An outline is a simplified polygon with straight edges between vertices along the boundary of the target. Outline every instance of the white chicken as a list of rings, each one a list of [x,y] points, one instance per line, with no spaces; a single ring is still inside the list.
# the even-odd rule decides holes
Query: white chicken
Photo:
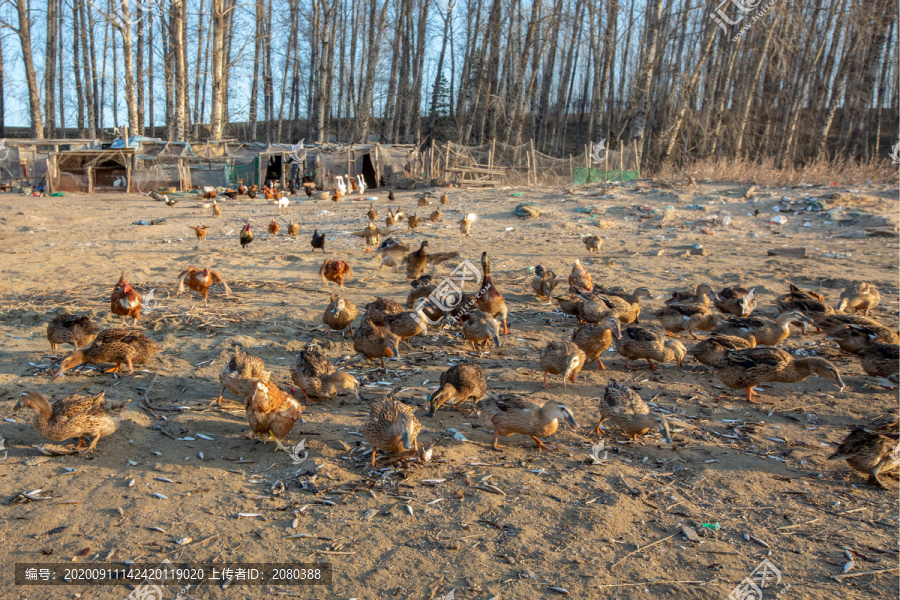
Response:
[[[282,196],[282,197],[278,199],[278,210],[283,210],[281,209],[287,210],[289,206],[290,202],[289,198],[285,196]]]

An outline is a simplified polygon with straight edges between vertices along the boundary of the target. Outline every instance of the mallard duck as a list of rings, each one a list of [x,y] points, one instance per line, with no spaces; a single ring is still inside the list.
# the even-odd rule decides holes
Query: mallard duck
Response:
[[[654,360],[658,362],[676,362],[677,366],[681,367],[686,350],[682,343],[675,339],[669,339],[663,334],[639,326],[630,326],[621,331],[621,337],[614,340],[614,344],[617,352],[626,358],[626,368],[631,369],[630,359],[646,359],[651,369],[658,368],[653,364]]]
[[[390,396],[375,400],[370,404],[369,415],[363,426],[363,432],[367,440],[372,447],[371,465],[374,469],[377,450],[388,453],[403,453],[411,450],[418,454],[419,450],[417,442],[417,437],[422,430],[422,425],[414,415],[414,409]]]
[[[755,288],[748,289],[741,287],[731,287],[723,289],[714,296],[714,306],[720,311],[724,313],[742,317],[750,315],[757,306],[758,303],[754,293]]]
[[[371,251],[371,247],[378,247],[381,241],[380,232],[379,228],[372,222],[370,222],[363,231],[363,236],[365,240],[366,244],[365,252],[367,253]]]
[[[603,240],[597,236],[593,235],[589,235],[582,238],[582,240],[586,248],[590,253],[599,252],[601,246],[603,242]]]
[[[565,405],[549,399],[543,406],[527,401],[521,396],[512,394],[492,395],[479,402],[478,412],[484,426],[494,432],[492,448],[499,451],[498,436],[509,436],[515,434],[529,435],[536,443],[536,450],[549,449],[539,438],[553,435],[557,432],[560,420],[565,420],[573,429],[577,429],[578,425],[573,414]]]
[[[377,218],[377,212],[374,208],[374,204],[370,202],[370,207],[367,213],[368,220],[373,223]]]
[[[583,314],[585,299],[579,295],[570,293],[554,297],[554,299],[558,302],[560,310],[565,314],[576,317],[580,323],[584,323]]]
[[[879,304],[881,298],[880,294],[874,285],[869,283],[858,283],[847,288],[841,295],[839,304],[837,309],[843,311],[849,308],[856,312],[865,311],[865,316],[868,316],[870,310]]]
[[[578,374],[585,364],[586,358],[585,352],[577,345],[569,341],[550,341],[540,354],[540,365],[544,375],[543,387],[549,387],[547,380],[548,373],[563,376],[564,388],[567,380],[574,382]]]
[[[486,392],[487,386],[482,367],[476,363],[462,363],[453,366],[441,374],[438,389],[429,399],[429,406],[428,417],[433,417],[439,407],[448,402],[457,405],[471,398],[476,406]]]
[[[235,346],[235,353],[224,366],[219,376],[220,383],[223,387],[219,397],[210,404],[221,405],[226,388],[243,399],[246,393],[240,381],[249,379],[266,380],[270,377],[270,372],[266,371],[264,362],[258,357],[247,354],[239,346]]]
[[[598,365],[597,371],[606,369],[599,357],[611,346],[614,337],[618,339],[621,335],[618,318],[612,317],[607,317],[597,324],[587,324],[574,331],[572,335],[572,341],[585,352],[585,363],[589,364],[596,360]]]
[[[607,418],[624,431],[633,440],[645,434],[651,429],[656,429],[662,434],[666,442],[672,443],[672,439],[666,419],[659,415],[651,412],[649,407],[636,391],[613,380],[609,380],[599,405],[601,418],[593,432],[600,436],[602,422]]]
[[[366,320],[353,334],[353,349],[368,362],[374,359],[380,359],[384,372],[388,373],[383,358],[400,356],[399,347],[400,338],[383,326],[376,325],[370,320]]]
[[[445,205],[449,202],[449,198],[448,194],[445,193],[441,195],[440,199],[440,203],[441,205]]]
[[[609,316],[615,317],[624,324],[634,323],[638,322],[640,311],[639,296],[632,302],[621,297],[602,294],[589,294],[584,296],[584,302],[581,315],[586,322],[598,322]],[[646,296],[650,297],[647,288],[638,288],[646,291]]]
[[[115,373],[119,372],[122,362],[127,363],[130,375],[134,370],[133,365],[146,363],[159,349],[155,342],[138,330],[134,329],[108,329],[98,334],[93,343],[86,348],[76,350],[61,361],[56,377],[63,376],[65,371],[81,364],[115,363],[114,367],[105,371]]]
[[[399,272],[399,268],[409,251],[409,245],[402,244],[393,238],[388,238],[379,245],[378,249],[381,259],[379,266],[379,271],[384,266],[395,269],[395,272]]]
[[[748,400],[752,403],[757,403],[754,397],[759,395],[752,388],[763,383],[774,382],[796,383],[816,374],[831,381],[843,391],[844,385],[839,373],[834,365],[828,361],[818,357],[796,358],[786,351],[778,348],[751,348],[726,352],[725,357],[712,365],[718,378],[726,385],[734,389],[745,389]]]
[[[728,351],[752,348],[756,346],[755,340],[751,334],[748,339],[732,336],[714,334],[695,345],[690,351],[693,357],[701,363],[705,365],[711,365],[723,359]]]
[[[295,398],[280,389],[269,380],[247,379],[242,379],[237,383],[245,399],[246,416],[252,432],[258,435],[265,441],[265,435],[274,440],[278,450],[291,451],[281,442],[290,432],[302,413],[303,407]]]
[[[417,215],[417,212],[414,212],[414,214],[408,217],[407,222],[409,231],[415,231],[420,224],[420,219]]]
[[[896,343],[900,342],[900,338],[896,331],[884,326],[873,319],[861,315],[835,314],[817,318],[814,322],[815,326],[828,335],[832,335],[847,326],[852,325],[860,326],[876,332],[883,343]]]
[[[570,293],[591,293],[593,285],[590,273],[582,266],[580,259],[575,259],[572,270],[568,278],[569,288]]]
[[[853,354],[860,354],[873,343],[889,344],[893,342],[883,339],[890,336],[884,336],[884,331],[876,330],[866,326],[856,325],[846,325],[833,331],[827,338],[828,340],[835,341],[843,351]],[[894,333],[886,328],[882,328],[889,333]],[[894,337],[894,343],[896,343],[896,337]]]
[[[775,320],[762,317],[729,318],[713,329],[713,333],[741,337],[748,340],[752,336],[759,345],[775,346],[779,344],[790,336],[790,324],[795,323],[801,324],[812,322],[800,312],[794,311],[779,314]]]
[[[428,298],[437,288],[435,284],[421,283],[421,278],[410,283],[417,284],[420,285],[413,285],[413,289],[408,296],[405,304],[407,308],[414,308],[419,300]]]
[[[554,272],[546,269],[541,265],[537,265],[534,269],[535,275],[531,282],[531,286],[538,298],[547,299],[549,302],[550,296],[555,288],[559,283]]]
[[[421,307],[413,311],[405,311],[395,314],[384,314],[384,321],[389,330],[397,336],[403,342],[414,336],[421,334],[427,336],[429,319]]]
[[[118,403],[111,403],[105,400],[104,392],[91,396],[73,395],[57,400],[51,404],[45,396],[35,392],[28,392],[21,397],[13,409],[30,408],[35,412],[33,424],[36,431],[44,437],[56,443],[71,438],[79,438],[78,447],[79,455],[83,455],[94,450],[101,437],[110,435],[116,430],[122,410],[130,400]],[[91,436],[91,443],[85,447],[85,436]]]
[[[709,307],[712,303],[709,296],[713,294],[711,286],[707,284],[699,284],[694,291],[673,291],[665,303],[667,305],[676,303],[683,305],[701,305]]]
[[[878,343],[873,335],[870,342],[859,355],[863,369],[869,376],[887,378],[896,385],[900,376],[900,345]]]
[[[332,331],[342,331],[349,327],[351,335],[353,333],[352,324],[358,313],[358,309],[356,305],[349,301],[335,294],[331,294],[330,301],[322,316],[322,321],[328,328],[328,335]]]
[[[490,263],[486,252],[483,252],[481,259],[483,274],[481,285],[479,291],[476,295],[476,304],[479,310],[495,318],[499,317],[502,321],[504,334],[508,334],[509,330],[507,325],[508,309],[504,298],[494,282],[490,270]]]
[[[470,213],[465,215],[458,223],[460,232],[463,235],[467,238],[470,236],[471,225],[475,222],[476,218],[476,213]]]
[[[879,476],[882,472],[887,473],[898,469],[897,447],[899,428],[897,415],[878,417],[868,425],[854,427],[839,445],[835,452],[828,457],[829,460],[846,460],[853,469],[861,473],[867,473],[869,483],[887,489]]]
[[[685,331],[694,339],[698,339],[694,332],[697,329],[708,331],[723,323],[725,319],[721,314],[710,313],[709,308],[700,304],[692,305],[684,305],[673,303],[656,312],[656,316],[665,330],[670,334],[679,333]]]
[[[463,323],[462,330],[463,339],[471,343],[474,351],[476,343],[480,345],[482,349],[486,348],[490,342],[493,342],[498,348],[502,346],[500,338],[499,323],[490,315],[478,310],[474,310],[459,316]]]
[[[62,314],[53,318],[47,326],[47,338],[51,345],[51,349],[55,351],[59,344],[71,344],[76,350],[89,344],[96,338],[100,328],[86,315],[78,315]]]
[[[299,353],[290,369],[292,382],[298,387],[309,402],[311,398],[322,399],[332,398],[344,391],[352,391],[358,400],[360,399],[358,379],[348,373],[337,370],[332,363],[323,356],[319,347],[311,343],[307,348]]]
[[[440,209],[438,208],[431,213],[430,218],[431,222],[435,222],[436,223],[440,221],[442,214]]]
[[[362,321],[371,320],[373,324],[380,326],[385,326],[384,315],[391,314],[398,314],[405,311],[405,307],[398,302],[381,297],[377,297],[374,301],[370,302],[365,305],[365,313]]]

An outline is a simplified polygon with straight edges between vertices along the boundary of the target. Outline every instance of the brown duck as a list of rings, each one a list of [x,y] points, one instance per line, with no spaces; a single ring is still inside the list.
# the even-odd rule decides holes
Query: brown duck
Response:
[[[380,359],[383,370],[387,373],[384,358],[399,357],[399,346],[400,338],[385,327],[376,325],[367,319],[353,334],[353,349],[367,361]]]
[[[755,340],[751,335],[749,340],[740,337],[714,334],[695,345],[690,351],[693,357],[701,363],[705,365],[711,365],[725,358],[727,352],[733,350],[739,350],[756,347]]]
[[[100,330],[99,326],[92,321],[88,315],[78,315],[62,314],[53,318],[47,328],[47,338],[51,345],[52,350],[56,350],[59,344],[71,344],[76,350],[89,344],[96,338]]]
[[[652,429],[658,430],[667,442],[671,443],[672,439],[666,419],[660,415],[652,412],[647,404],[636,391],[619,383],[614,380],[610,380],[606,387],[604,395],[599,404],[601,419],[593,431],[600,436],[602,422],[607,418],[621,429],[633,440],[645,434]]]
[[[868,425],[854,427],[841,443],[833,454],[828,457],[829,460],[845,460],[855,470],[869,475],[868,480],[871,484],[887,489],[878,475],[897,470],[899,465],[896,451],[900,429],[896,414],[877,418]]]
[[[763,383],[772,382],[794,383],[804,380],[814,374],[818,375],[831,381],[843,391],[844,384],[839,373],[834,365],[828,361],[819,357],[795,358],[790,353],[778,348],[752,348],[748,349],[728,351],[723,359],[712,365],[718,378],[729,387],[736,389],[745,389],[748,401],[752,403],[758,403],[755,399],[758,395],[752,388]]]
[[[159,349],[155,342],[136,329],[108,329],[98,334],[93,343],[86,348],[77,350],[62,360],[56,377],[63,376],[65,371],[81,364],[115,363],[114,367],[105,372],[118,373],[122,363],[127,363],[130,375],[134,370],[133,364],[145,364]]]
[[[615,317],[607,317],[597,324],[587,324],[574,331],[572,335],[572,341],[584,351],[586,365],[597,361],[597,371],[606,369],[605,365],[601,362],[600,357],[610,346],[615,338],[621,337],[619,322]]]
[[[413,413],[413,408],[389,396],[374,401],[370,404],[369,415],[363,426],[363,432],[367,440],[372,447],[371,465],[374,469],[377,450],[388,453],[401,453],[411,451],[419,453],[417,437],[422,430],[421,424]]]
[[[630,359],[646,359],[651,369],[657,369],[653,362],[670,362],[675,361],[680,368],[686,351],[682,343],[675,339],[668,338],[664,335],[652,330],[636,326],[631,326],[622,330],[620,338],[614,340],[614,344],[618,353],[626,358],[626,368],[632,369]]]
[[[360,400],[358,379],[346,372],[338,371],[330,361],[322,355],[321,350],[315,344],[309,344],[306,349],[300,352],[291,367],[291,380],[294,385],[298,386],[308,401],[312,401],[311,398],[320,399],[330,399],[345,391],[353,392],[355,397]]]
[[[483,370],[477,363],[461,363],[452,367],[441,374],[439,382],[440,386],[436,392],[428,398],[429,406],[428,417],[433,417],[438,408],[448,402],[457,406],[468,399],[472,399],[476,406],[486,392],[487,386]]]
[[[586,358],[585,352],[571,341],[550,341],[540,354],[540,365],[544,375],[543,380],[543,387],[549,387],[547,380],[548,373],[563,376],[564,388],[567,381],[575,382],[577,375],[585,364]]]
[[[223,386],[219,397],[212,402],[220,406],[226,389],[243,399],[245,395],[245,390],[241,380],[268,380],[271,374],[265,370],[265,363],[258,357],[245,353],[240,346],[236,346],[234,354],[224,366],[219,376],[219,382]]]
[[[499,451],[498,437],[518,434],[530,436],[536,443],[536,450],[549,449],[539,438],[554,435],[557,431],[561,420],[565,420],[573,429],[577,429],[578,425],[573,414],[565,405],[549,400],[543,406],[527,401],[521,396],[512,394],[492,395],[479,402],[478,412],[484,426],[494,432],[492,448]]]
[[[104,392],[91,396],[71,395],[56,401],[51,404],[45,396],[35,392],[30,392],[23,395],[13,409],[30,408],[35,412],[33,424],[36,431],[44,437],[56,443],[71,438],[79,438],[78,447],[79,455],[83,455],[94,450],[100,438],[111,435],[116,429],[122,411],[129,400],[119,403],[110,403],[104,399]],[[85,439],[88,435],[91,439],[90,445],[85,446]]]
[[[483,277],[480,289],[477,295],[476,304],[479,310],[495,318],[499,317],[502,321],[504,334],[508,334],[509,330],[507,325],[508,309],[504,298],[494,282],[490,270],[490,263],[486,252],[483,251],[481,261],[483,272]]]

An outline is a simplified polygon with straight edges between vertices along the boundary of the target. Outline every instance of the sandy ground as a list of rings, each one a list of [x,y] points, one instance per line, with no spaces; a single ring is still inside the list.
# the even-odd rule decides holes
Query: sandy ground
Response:
[[[126,598],[131,590],[120,586],[14,587],[13,563],[122,561],[151,562],[331,562],[335,578],[330,587],[165,587],[163,597],[224,598],[360,598],[461,599],[574,597],[579,598],[724,598],[767,557],[782,578],[763,592],[765,598],[897,598],[898,492],[875,489],[844,463],[825,460],[850,427],[897,408],[897,396],[864,374],[857,358],[843,355],[820,335],[795,333],[783,344],[834,360],[848,385],[842,394],[827,379],[763,386],[764,405],[752,406],[694,361],[629,372],[614,351],[604,355],[608,371],[584,370],[574,385],[541,389],[540,351],[548,341],[568,339],[577,323],[530,293],[533,266],[540,263],[565,278],[579,256],[599,283],[652,289],[641,320],[647,324],[671,291],[701,284],[755,286],[762,315],[772,315],[788,281],[823,292],[834,305],[846,283],[873,281],[884,297],[872,316],[896,328],[898,305],[897,239],[864,237],[864,227],[897,218],[897,189],[870,188],[852,193],[834,188],[765,189],[744,200],[746,185],[706,184],[690,189],[646,184],[608,187],[452,190],[441,222],[401,236],[413,244],[428,238],[431,251],[456,251],[476,263],[485,250],[512,313],[503,346],[480,357],[462,346],[458,327],[417,339],[386,374],[355,357],[349,337],[325,336],[320,316],[336,286],[323,284],[316,273],[324,257],[309,251],[313,227],[328,232],[327,255],[348,260],[355,270],[345,296],[360,306],[379,294],[403,302],[410,288],[403,274],[378,269],[379,259],[347,232],[363,228],[368,202],[294,201],[285,214],[263,200],[224,201],[221,220],[193,199],[171,208],[144,197],[66,195],[60,199],[0,195],[3,279],[0,283],[0,436],[6,440],[0,463],[2,598]],[[236,343],[263,358],[281,387],[291,388],[289,367],[297,351],[315,340],[329,358],[359,376],[367,400],[402,386],[399,398],[418,407],[425,444],[435,443],[433,461],[368,471],[361,429],[368,407],[351,396],[309,406],[287,441],[307,440],[308,460],[298,465],[272,445],[248,439],[246,417],[234,396],[220,409],[208,405],[220,392],[217,377]],[[122,269],[141,294],[153,291],[158,303],[140,322],[165,351],[133,376],[116,377],[88,367],[51,381],[57,359],[45,337],[46,322],[63,310],[91,313],[104,327],[119,323],[109,312],[109,294]],[[447,409],[425,418],[425,400],[448,363],[472,359],[484,366],[490,388],[564,402],[575,413],[583,430],[559,430],[554,451],[537,452],[529,438],[514,435],[501,453],[490,449],[491,434],[462,412]],[[12,407],[26,389],[52,396],[103,391],[113,400],[132,399],[117,433],[101,440],[94,456],[43,456],[29,415]],[[597,421],[597,399],[609,379],[627,382],[672,419],[674,445],[654,434],[634,444],[612,429],[601,465],[588,458],[596,439],[583,434]],[[229,299],[214,287],[208,309],[194,296],[175,296],[177,272],[189,265],[217,268],[235,292]],[[769,225],[782,198],[824,197],[839,191],[842,213],[787,212],[786,226]],[[521,201],[539,202],[546,212],[538,219],[520,220],[511,211]],[[808,247],[807,259],[767,257],[766,249],[786,245]],[[471,239],[461,239],[455,223],[465,211],[479,214]],[[253,217],[257,238],[244,253],[237,233],[246,217]],[[589,256],[579,237],[593,233],[606,239],[599,255]],[[413,213],[419,192],[398,191],[395,205]],[[854,556],[853,572],[890,570],[838,581],[848,557]],[[198,250],[190,225],[211,225],[208,241]],[[50,500],[17,503],[18,493],[37,489]],[[387,192],[376,190],[379,223],[387,213]],[[297,240],[284,236],[289,217],[302,226]],[[264,231],[274,216],[283,232],[275,238]],[[681,525],[697,529],[699,542],[685,538]],[[710,255],[684,256],[697,243]],[[436,267],[438,278],[452,271],[453,262]],[[503,491],[503,495],[476,488],[486,482]],[[451,427],[469,441],[454,440]],[[575,211],[595,206],[595,215]]]

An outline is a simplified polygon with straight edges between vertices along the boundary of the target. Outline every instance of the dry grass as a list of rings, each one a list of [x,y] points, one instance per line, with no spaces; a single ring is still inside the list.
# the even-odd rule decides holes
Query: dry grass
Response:
[[[880,184],[898,184],[898,169],[887,160],[879,158],[864,162],[842,159],[837,159],[830,161],[820,160],[804,166],[795,167],[777,168],[774,159],[766,159],[762,161],[751,161],[743,158],[733,159],[703,159],[686,166],[667,164],[647,175],[660,179],[685,180],[689,174],[698,181],[703,180],[744,182],[768,186],[793,186],[801,184],[820,185],[855,186],[870,182]]]

